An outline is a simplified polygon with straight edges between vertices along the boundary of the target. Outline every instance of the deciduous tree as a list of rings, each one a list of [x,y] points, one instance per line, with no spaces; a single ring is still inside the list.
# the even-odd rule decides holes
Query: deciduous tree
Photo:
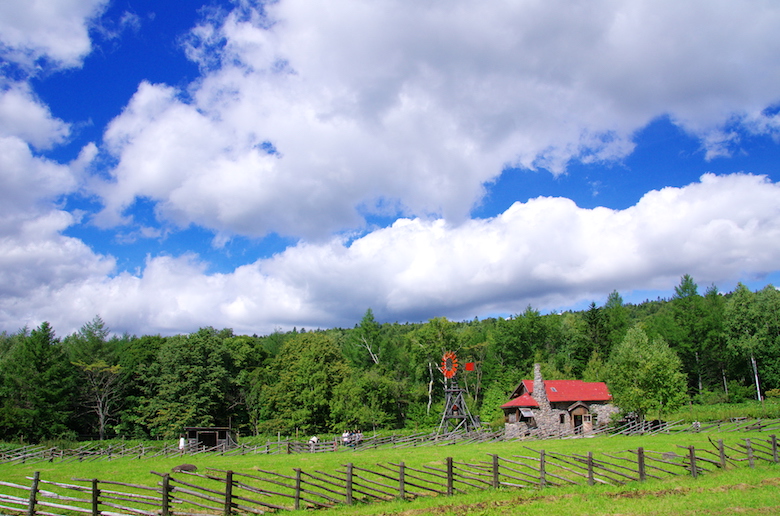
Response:
[[[635,327],[629,330],[624,340],[613,349],[608,364],[608,385],[613,395],[615,403],[625,412],[634,412],[642,418],[651,413],[657,413],[660,420],[664,413],[677,408],[683,404],[687,398],[686,392],[687,380],[681,369],[682,364],[677,354],[660,338],[650,340],[641,328]]]

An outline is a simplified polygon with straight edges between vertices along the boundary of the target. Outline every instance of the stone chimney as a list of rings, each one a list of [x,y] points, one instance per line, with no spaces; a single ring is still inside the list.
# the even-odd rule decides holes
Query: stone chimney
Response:
[[[534,400],[536,400],[539,405],[539,409],[543,412],[549,412],[551,408],[546,392],[543,378],[541,372],[541,363],[534,363],[534,379],[532,396]]]

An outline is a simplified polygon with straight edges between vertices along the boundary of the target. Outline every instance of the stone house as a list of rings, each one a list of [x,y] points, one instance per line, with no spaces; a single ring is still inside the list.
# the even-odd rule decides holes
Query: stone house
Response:
[[[518,437],[534,433],[545,435],[558,435],[587,434],[598,428],[608,424],[612,415],[620,411],[611,403],[612,397],[604,382],[586,382],[579,380],[543,380],[539,364],[534,365],[534,380],[523,380],[513,392],[510,401],[502,405],[505,417],[505,437]]]

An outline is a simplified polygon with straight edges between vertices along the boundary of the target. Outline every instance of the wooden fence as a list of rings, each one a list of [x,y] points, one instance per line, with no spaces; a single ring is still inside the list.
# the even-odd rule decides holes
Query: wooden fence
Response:
[[[332,452],[345,449],[356,451],[381,448],[407,448],[427,446],[442,446],[475,442],[530,441],[557,438],[580,437],[572,432],[548,434],[535,430],[523,437],[507,439],[503,431],[491,432],[478,431],[465,433],[460,432],[443,435],[432,433],[420,433],[404,436],[393,435],[369,437],[356,444],[344,445],[339,437],[314,443],[291,440],[268,441],[262,444],[243,444],[230,448],[222,446],[179,449],[177,443],[168,443],[157,446],[142,444],[127,446],[121,443],[104,446],[97,442],[91,442],[74,449],[38,446],[8,446],[0,451],[0,462],[16,464],[42,462],[79,462],[99,460],[109,460],[121,457],[145,458],[181,456],[208,453],[227,455],[314,453]],[[665,422],[657,424],[630,422],[618,427],[598,430],[589,434],[608,433],[612,435],[652,435],[658,433],[674,434],[688,432],[716,431],[721,432],[761,431],[780,431],[780,419],[758,420],[739,418],[734,420],[699,423]]]
[[[412,499],[424,496],[446,496],[471,490],[503,488],[550,487],[568,485],[623,484],[628,482],[679,475],[697,476],[719,468],[753,466],[760,462],[779,463],[777,437],[771,434],[768,439],[743,439],[730,444],[711,440],[711,447],[679,446],[671,451],[654,451],[643,448],[612,454],[562,454],[524,447],[524,454],[507,457],[488,455],[482,460],[463,462],[447,458],[441,462],[413,467],[402,462],[381,464],[368,467],[348,463],[333,471],[295,469],[289,474],[260,470],[249,473],[212,469],[202,472],[162,473],[152,472],[158,482],[149,486],[94,479],[72,479],[72,484],[43,480],[38,472],[27,478],[29,485],[0,481],[0,510],[7,514],[56,516],[66,514],[168,516],[259,514],[289,510],[326,508],[341,504],[369,503],[397,499]]]

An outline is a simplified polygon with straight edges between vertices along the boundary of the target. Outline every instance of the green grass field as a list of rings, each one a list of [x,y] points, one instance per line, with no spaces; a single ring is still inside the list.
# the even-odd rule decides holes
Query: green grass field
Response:
[[[329,513],[338,515],[387,514],[418,515],[475,514],[494,515],[518,512],[525,514],[661,514],[780,514],[780,466],[763,463],[754,469],[742,466],[704,475],[696,479],[684,476],[660,480],[630,483],[623,486],[583,486],[536,489],[501,489],[469,492],[451,497],[433,497],[404,502],[392,502],[330,509]],[[371,468],[374,464],[404,461],[409,466],[418,467],[424,464],[440,465],[447,456],[460,461],[485,460],[490,453],[505,457],[529,453],[529,449],[563,453],[615,453],[640,447],[655,451],[677,451],[678,445],[712,449],[709,439],[721,439],[734,446],[745,438],[768,439],[768,432],[686,433],[673,435],[623,436],[520,442],[509,442],[376,450],[356,452],[344,449],[334,453],[280,455],[220,456],[215,454],[151,459],[124,458],[86,462],[42,462],[16,465],[0,464],[0,480],[30,485],[25,478],[37,470],[45,480],[67,482],[74,478],[94,478],[153,486],[160,479],[149,471],[168,472],[173,466],[186,462],[196,464],[200,470],[212,468],[248,473],[261,469],[291,474],[294,469],[332,471],[349,462]]]
[[[767,400],[761,401],[754,400],[737,403],[695,404],[687,405],[672,413],[665,415],[664,419],[668,421],[683,420],[687,422],[699,421],[701,422],[727,420],[740,417],[770,419],[780,418],[780,398],[768,398]]]
[[[496,516],[510,514],[521,514],[525,516],[540,516],[563,515],[571,516],[630,515],[642,516],[731,515],[757,515],[780,514],[780,497],[777,492],[780,485],[780,469],[776,466],[762,466],[754,469],[728,470],[697,478],[682,477],[658,481],[638,482],[619,487],[605,486],[516,490],[503,489],[458,495],[446,499],[436,498],[420,499],[409,502],[392,502],[369,506],[339,507],[327,511],[333,516],[365,516],[370,515],[431,516],[462,515]]]

